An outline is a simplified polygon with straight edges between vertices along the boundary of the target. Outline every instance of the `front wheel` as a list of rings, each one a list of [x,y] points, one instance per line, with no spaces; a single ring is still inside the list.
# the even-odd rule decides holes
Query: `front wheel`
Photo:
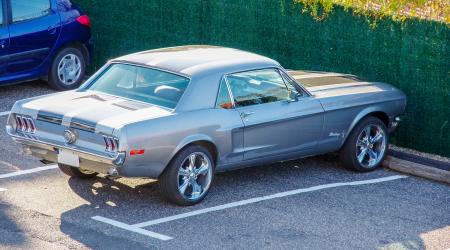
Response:
[[[214,162],[209,151],[205,147],[194,145],[186,148],[176,155],[159,179],[160,190],[164,198],[173,203],[184,206],[193,205],[199,203],[205,197],[208,192],[213,179],[214,171]]]
[[[350,134],[340,153],[340,158],[345,168],[355,171],[362,172],[366,172],[374,170],[380,166],[385,157],[388,144],[389,135],[388,135],[386,126],[380,119],[370,116],[363,119],[353,130]]]

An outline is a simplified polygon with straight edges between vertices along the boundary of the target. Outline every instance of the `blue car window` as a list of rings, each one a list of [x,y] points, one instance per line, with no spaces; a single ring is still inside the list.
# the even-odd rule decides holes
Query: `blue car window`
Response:
[[[113,95],[169,108],[174,109],[188,85],[190,80],[185,77],[171,73],[151,68],[125,64],[112,64],[92,83],[86,89]]]
[[[3,9],[2,2],[0,2],[0,25],[4,24],[3,23]]]
[[[11,0],[12,22],[19,22],[37,18],[46,15],[50,13],[50,0]]]
[[[289,91],[277,69],[265,69],[232,74],[227,77],[229,83],[236,107],[242,107],[261,104],[286,100],[290,99]]]

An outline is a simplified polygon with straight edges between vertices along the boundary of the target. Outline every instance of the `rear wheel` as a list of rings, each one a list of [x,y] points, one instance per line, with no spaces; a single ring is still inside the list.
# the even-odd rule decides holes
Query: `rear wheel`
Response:
[[[98,175],[98,173],[89,170],[85,170],[77,167],[68,166],[70,165],[60,164],[58,162],[58,166],[62,172],[69,176],[83,179],[87,179],[92,178]]]
[[[86,64],[85,58],[83,54],[79,49],[73,47],[69,47],[61,50],[55,57],[52,64],[49,74],[49,85],[54,88],[58,90],[66,90],[73,89],[79,87],[82,81],[85,74],[85,70]]]
[[[361,121],[353,130],[349,136],[340,153],[340,158],[345,168],[355,171],[364,172],[372,171],[380,166],[385,157],[388,144],[388,135],[386,126],[379,118],[368,116]]]
[[[176,155],[159,179],[160,189],[163,197],[175,204],[184,206],[193,205],[202,201],[208,192],[213,179],[214,171],[214,162],[210,153],[205,147],[194,145],[186,148]]]

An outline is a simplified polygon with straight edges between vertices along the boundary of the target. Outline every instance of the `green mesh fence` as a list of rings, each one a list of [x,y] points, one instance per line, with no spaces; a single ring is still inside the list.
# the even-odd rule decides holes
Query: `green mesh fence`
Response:
[[[372,81],[381,81],[393,84],[403,90],[408,96],[407,117],[393,136],[393,142],[398,145],[450,157],[450,29],[444,24],[426,21],[411,20],[401,23],[385,20],[379,22],[376,28],[370,28],[370,23],[363,17],[357,17],[337,7],[333,14],[323,22],[316,22],[307,14],[301,14],[302,6],[293,4],[291,0],[153,0],[75,0],[77,4],[90,15],[95,43],[93,70],[97,69],[108,60],[117,56],[141,50],[163,47],[191,44],[207,44],[227,46],[255,52],[276,59],[286,68],[331,71],[355,74]]]

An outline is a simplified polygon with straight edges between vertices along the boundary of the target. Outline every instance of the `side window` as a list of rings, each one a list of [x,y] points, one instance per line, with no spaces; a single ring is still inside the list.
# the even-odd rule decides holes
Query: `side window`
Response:
[[[37,18],[46,15],[50,13],[50,0],[11,0],[12,22],[19,22]]]
[[[242,107],[286,100],[290,100],[289,91],[285,84],[283,79],[277,69],[265,69],[232,74],[227,77],[234,99],[236,107]]]
[[[220,86],[217,98],[216,106],[217,108],[230,109],[232,108],[232,103],[231,98],[229,94],[227,86],[225,81],[223,80],[220,85]]]

